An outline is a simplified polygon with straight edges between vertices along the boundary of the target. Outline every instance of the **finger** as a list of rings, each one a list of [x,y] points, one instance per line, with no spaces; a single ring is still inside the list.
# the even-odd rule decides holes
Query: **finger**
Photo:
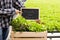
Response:
[[[19,13],[22,13],[20,10]]]

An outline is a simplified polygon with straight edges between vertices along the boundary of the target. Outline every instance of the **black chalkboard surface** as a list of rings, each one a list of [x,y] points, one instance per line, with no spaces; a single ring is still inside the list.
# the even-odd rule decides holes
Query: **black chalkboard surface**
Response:
[[[22,8],[22,16],[26,19],[30,20],[33,19],[31,20],[39,19],[39,9],[35,9],[29,8],[28,9],[24,8],[23,10]]]

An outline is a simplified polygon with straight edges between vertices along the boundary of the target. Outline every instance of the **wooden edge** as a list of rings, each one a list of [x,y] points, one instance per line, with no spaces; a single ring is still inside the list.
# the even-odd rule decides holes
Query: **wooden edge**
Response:
[[[47,37],[47,31],[43,31],[45,32],[12,32],[13,36],[16,37],[20,38],[24,37],[22,38],[27,37],[33,37],[31,38],[36,37],[40,38],[43,37],[41,38]]]

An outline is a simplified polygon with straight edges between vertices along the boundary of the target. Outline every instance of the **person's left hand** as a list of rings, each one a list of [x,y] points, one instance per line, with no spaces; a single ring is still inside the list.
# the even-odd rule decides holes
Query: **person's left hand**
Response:
[[[36,22],[40,24],[40,20],[38,19],[36,19]]]

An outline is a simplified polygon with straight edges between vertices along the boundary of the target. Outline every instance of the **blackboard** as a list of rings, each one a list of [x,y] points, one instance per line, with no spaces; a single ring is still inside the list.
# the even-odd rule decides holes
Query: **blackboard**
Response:
[[[33,20],[38,19],[39,19],[39,9],[30,9],[32,8],[28,9],[24,8],[26,9],[22,9],[22,16],[26,19],[32,20],[31,19]]]

